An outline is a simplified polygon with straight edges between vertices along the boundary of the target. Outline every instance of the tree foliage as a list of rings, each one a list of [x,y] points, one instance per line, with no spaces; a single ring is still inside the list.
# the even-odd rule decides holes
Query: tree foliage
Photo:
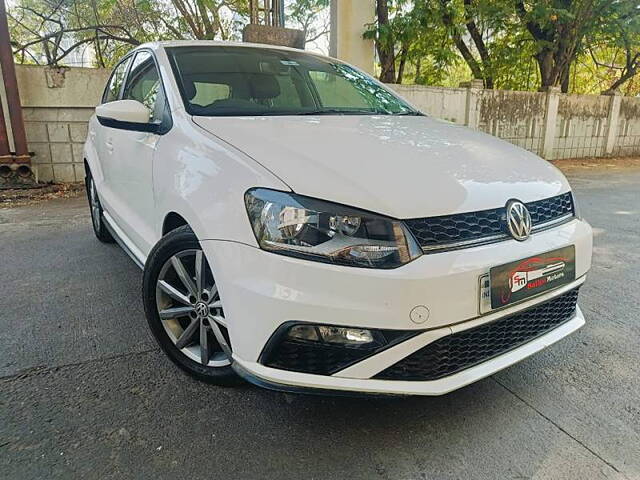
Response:
[[[486,88],[533,90],[554,86],[573,92],[596,93],[620,90],[627,94],[640,94],[640,0],[376,0],[372,23],[366,26],[365,37],[375,40],[380,80],[391,83],[412,82],[422,84],[457,86],[458,82],[472,78],[481,79]],[[84,47],[92,50],[97,66],[109,66],[131,47],[146,41],[165,39],[210,39],[239,40],[241,28],[248,22],[248,0],[16,0],[10,9],[9,16],[13,47],[18,61],[54,65],[65,64],[72,52]],[[330,25],[329,0],[289,0],[286,4],[287,26],[305,30],[308,46],[324,49]]]
[[[449,71],[461,62],[468,68],[466,76],[483,80],[486,88],[541,89],[552,86],[561,87],[563,91],[592,91],[596,89],[607,91],[634,84],[632,80],[640,70],[640,3],[632,0],[413,0],[376,0],[377,18],[365,35],[375,39],[380,65],[380,79],[391,83],[406,80],[406,73],[396,75],[406,51],[414,66],[415,80],[418,84],[425,77],[425,68]],[[442,30],[446,31],[447,41],[441,41]],[[439,75],[426,74],[430,79]]]

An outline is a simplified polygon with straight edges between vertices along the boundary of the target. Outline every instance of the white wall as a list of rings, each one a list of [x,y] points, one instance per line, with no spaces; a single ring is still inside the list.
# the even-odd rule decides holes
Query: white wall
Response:
[[[545,93],[483,90],[475,83],[468,88],[449,88],[412,85],[389,85],[421,110],[429,115],[486,132],[504,139],[549,159],[640,154],[640,99],[616,96],[565,95],[553,90]],[[99,101],[110,72],[104,69],[68,68],[53,70],[43,67],[17,65],[16,69],[24,115],[29,149],[34,153],[33,164],[40,180],[61,182],[80,181],[84,178],[82,146],[86,137],[87,123]]]
[[[484,131],[513,143],[551,160],[566,158],[602,157],[613,155],[640,155],[640,98],[615,96],[573,95],[562,94],[554,89],[548,92],[527,92],[492,90],[484,90],[480,88],[442,88],[413,85],[388,85],[422,111],[433,116]]]

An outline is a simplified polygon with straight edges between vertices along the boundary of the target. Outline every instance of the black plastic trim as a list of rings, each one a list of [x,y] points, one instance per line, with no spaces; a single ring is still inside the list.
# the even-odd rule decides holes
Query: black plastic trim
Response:
[[[377,329],[369,327],[322,324],[312,322],[294,321],[287,321],[280,325],[274,332],[266,343],[258,359],[258,362],[271,368],[276,368],[289,371],[297,371],[303,373],[319,375],[332,375],[383,351],[418,335],[426,331],[421,329],[417,330],[407,330]],[[302,341],[298,342],[303,348],[306,344],[315,348],[323,347],[337,351],[361,351],[362,355],[355,360],[346,362],[335,369],[324,374],[312,372],[303,372],[274,366],[270,364],[274,351],[285,341],[289,330],[293,327],[299,325],[303,325],[326,326],[344,328],[358,328],[368,330],[379,336],[383,337],[385,341],[383,345],[377,348],[367,349],[360,347],[351,347],[335,345],[328,345],[321,342],[306,342]]]

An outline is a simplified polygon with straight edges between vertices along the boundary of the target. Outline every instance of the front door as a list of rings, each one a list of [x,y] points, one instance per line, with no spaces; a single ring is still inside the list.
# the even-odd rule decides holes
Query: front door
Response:
[[[114,211],[114,171],[112,167],[113,157],[113,139],[114,129],[100,124],[94,116],[89,125],[88,135],[92,140],[96,150],[97,155],[100,161],[93,167],[92,176],[96,185],[98,192],[100,192],[100,201],[104,209],[110,214]],[[119,100],[126,76],[131,57],[129,56],[120,62],[113,71],[103,95],[102,99],[102,103],[106,103]]]
[[[120,129],[107,128],[112,150],[110,168],[111,185],[114,205],[112,210],[114,219],[118,225],[141,252],[146,256],[157,240],[153,222],[155,218],[155,205],[153,187],[153,160],[162,136],[155,133],[140,132]],[[122,99],[136,100],[145,105],[151,112],[150,122],[162,123],[165,117],[166,102],[158,71],[152,53],[144,50],[137,53],[132,61],[122,95]]]

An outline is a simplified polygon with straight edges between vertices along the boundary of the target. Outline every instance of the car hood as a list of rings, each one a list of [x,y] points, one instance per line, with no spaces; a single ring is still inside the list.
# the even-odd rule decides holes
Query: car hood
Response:
[[[510,198],[527,202],[549,197],[568,191],[569,187],[565,178],[553,165],[531,153],[492,136],[425,116],[383,116],[333,115],[325,116],[203,117],[194,117],[193,121],[207,131],[245,153],[271,171],[297,193],[353,206],[398,218],[411,218],[433,216],[495,208],[505,205]]]

